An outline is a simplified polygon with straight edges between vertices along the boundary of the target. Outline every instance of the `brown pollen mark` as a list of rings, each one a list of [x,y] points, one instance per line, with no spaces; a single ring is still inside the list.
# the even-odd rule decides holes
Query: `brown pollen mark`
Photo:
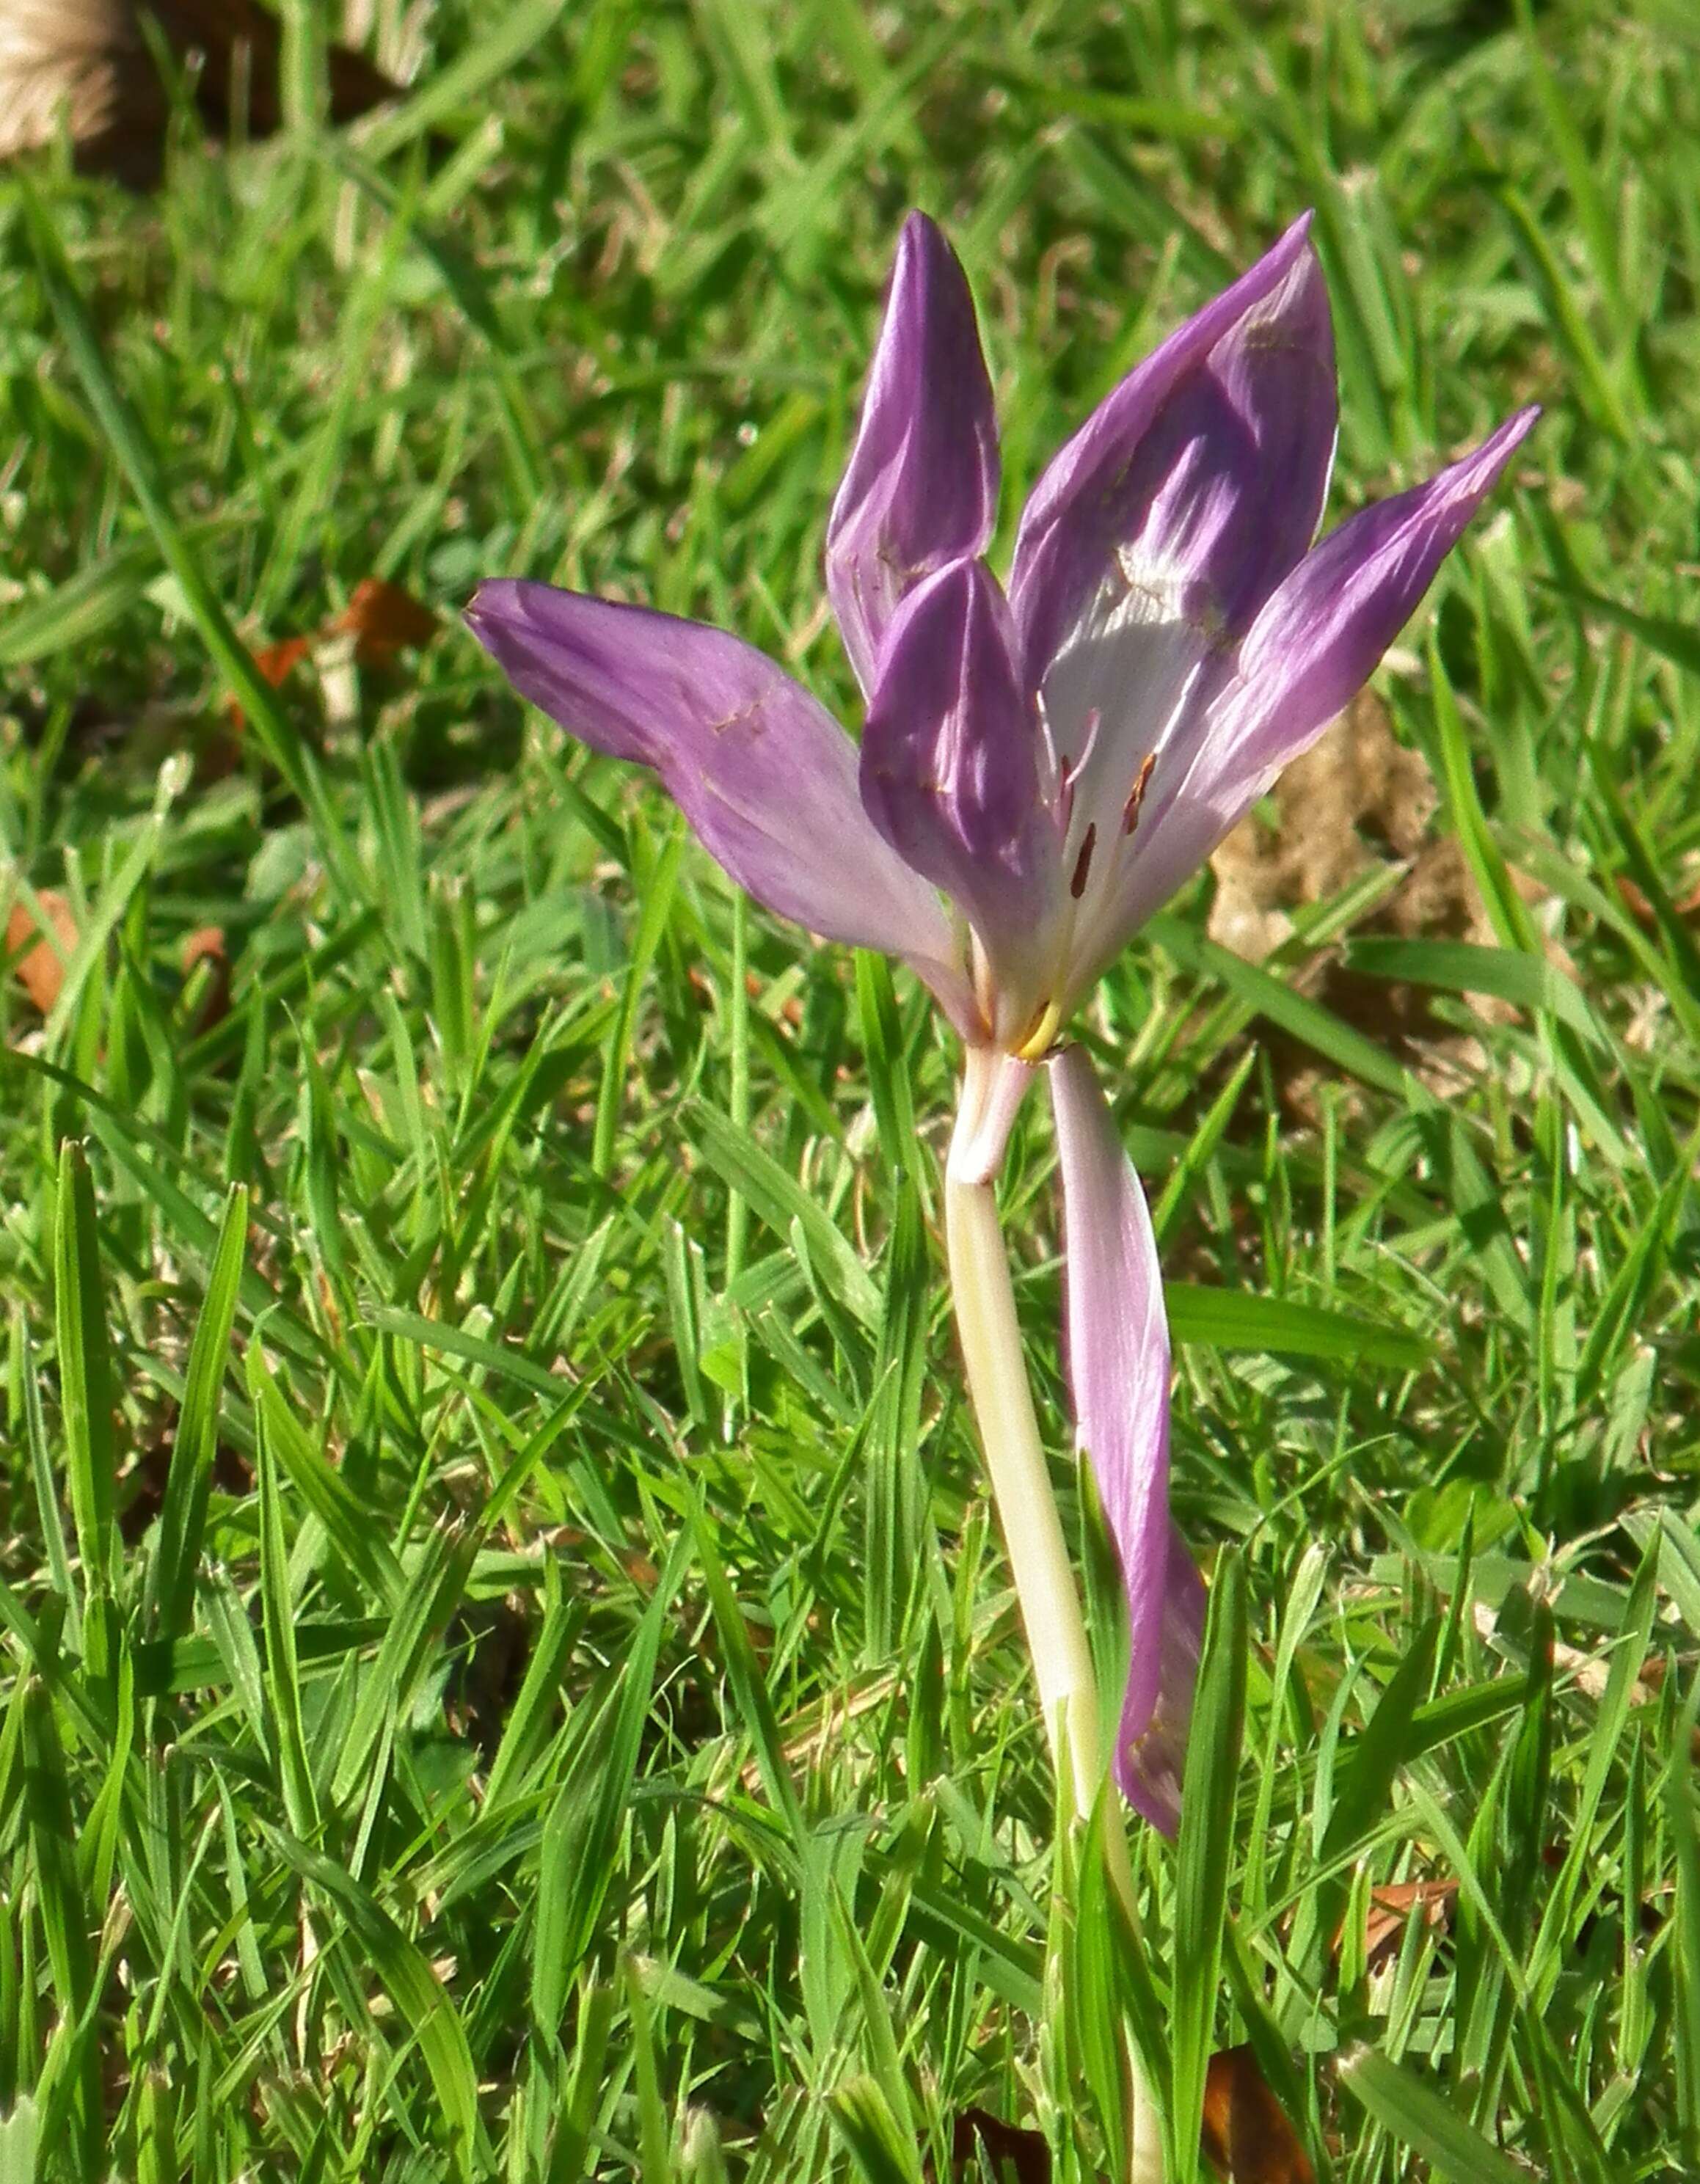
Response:
[[[1089,824],[1083,840],[1070,883],[1070,893],[1073,899],[1079,900],[1084,890],[1095,845],[1095,824]]]
[[[1131,835],[1136,827],[1155,762],[1155,753],[1147,755],[1142,762],[1134,786],[1124,805],[1122,830],[1124,837]]]

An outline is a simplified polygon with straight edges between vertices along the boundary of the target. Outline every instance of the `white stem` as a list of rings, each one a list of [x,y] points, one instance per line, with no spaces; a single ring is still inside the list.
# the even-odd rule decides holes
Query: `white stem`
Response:
[[[946,1174],[946,1238],[953,1299],[972,1400],[1012,1570],[1053,1756],[1060,1762],[1066,1750],[1072,1769],[1075,1806],[1090,1815],[1102,1780],[1095,1677],[1067,1548],[1050,1482],[1027,1377],[992,1186],[960,1182]]]
[[[1070,1767],[1074,1806],[1084,1819],[1094,1811],[1105,1777],[1096,1681],[1079,1600],[1049,1477],[1032,1401],[993,1187],[989,1182],[964,1180],[946,1167],[945,1224],[953,1298],[970,1394],[1013,1574],[1055,1763]],[[1160,2125],[1137,2060],[1130,2058],[1129,2184],[1165,2184]],[[1104,1803],[1103,1844],[1108,1877],[1131,1921],[1138,1919],[1121,1800],[1112,1792]],[[958,1134],[972,1144],[978,1135],[978,1087],[971,1069]]]

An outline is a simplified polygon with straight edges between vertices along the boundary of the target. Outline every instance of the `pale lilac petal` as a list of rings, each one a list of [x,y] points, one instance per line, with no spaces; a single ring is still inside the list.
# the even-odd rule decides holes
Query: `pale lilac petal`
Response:
[[[1028,672],[1039,672],[1047,727],[1071,779],[1069,850],[1091,837],[1101,850],[1080,917],[1090,928],[1124,861],[1115,850],[1145,772],[1186,744],[1221,659],[1310,545],[1325,497],[1336,424],[1333,348],[1325,283],[1315,253],[1301,236],[1270,285],[1257,293],[1168,387],[1136,443],[1127,448],[1106,503],[1086,495],[1064,520],[1077,571],[1097,571],[1042,662],[1028,654]]]
[[[1307,271],[1294,292],[1290,278],[1310,258],[1308,214],[1297,220],[1258,263],[1179,328],[1118,385],[1052,460],[1033,490],[1020,522],[1010,593],[1030,674],[1036,682],[1101,584],[1117,549],[1139,537],[1163,475],[1140,461],[1142,448],[1173,396],[1241,321],[1267,299],[1288,297],[1301,324],[1313,323],[1316,309]],[[1318,481],[1309,476],[1295,484],[1301,501],[1317,490]],[[1307,415],[1314,395],[1301,395],[1291,406]],[[1230,369],[1226,379],[1237,387],[1241,375]]]
[[[1031,699],[1022,685],[1014,657],[1012,627],[1001,590],[981,561],[955,562],[910,593],[889,630],[861,747],[861,796],[874,826],[906,862],[946,891],[967,918],[985,953],[998,1015],[989,1028],[998,1044],[1017,1046],[1049,997],[1045,982],[1056,959],[1051,939],[1067,904],[1061,877],[1059,831],[1045,800],[1048,760]]]
[[[903,957],[917,967],[963,1028],[973,1018],[950,928],[932,888],[883,840],[865,813],[857,788],[856,746],[815,699],[762,654],[722,631],[653,611],[527,582],[502,580],[482,584],[465,616],[470,627],[525,697],[594,749],[654,768],[711,855],[761,903],[815,933]]]
[[[1444,559],[1539,416],[1531,406],[1511,418],[1476,449],[1424,485],[1359,511],[1320,542],[1264,604],[1240,648],[1237,688],[1224,703],[1244,738],[1235,742],[1235,766],[1261,776],[1294,756],[1360,689],[1419,604]]]
[[[1319,259],[1306,242],[1272,288],[1252,301],[1194,369],[1178,382],[1137,451],[1123,493],[1140,520],[1119,543],[1114,559],[1129,583],[1145,575],[1183,582],[1186,606],[1218,636],[1237,640],[1268,595],[1311,547],[1325,504],[1337,427],[1335,365],[1328,292]]]
[[[1362,687],[1419,604],[1442,561],[1539,415],[1531,408],[1512,418],[1478,448],[1425,484],[1360,511],[1320,541],[1268,601],[1235,655],[1212,661],[1196,699],[1197,721],[1156,764],[1137,833],[1119,864],[1114,883],[1077,937],[1077,993],[1203,862],[1290,760],[1309,747]]]
[[[1155,1241],[1142,1189],[1119,1140],[1090,1061],[1075,1046],[1053,1056],[1047,1065],[1057,1133],[1065,1223],[1067,1350],[1079,1444],[1090,1461],[1125,1589],[1129,1619],[1129,1667],[1115,1752],[1118,1777],[1131,1802],[1156,1824],[1172,1833],[1179,1810],[1177,1752],[1183,1747],[1196,1656],[1189,1585],[1174,1576],[1177,1549],[1168,1511],[1170,1348]]]
[[[1144,1731],[1124,1743],[1120,1752],[1120,1780],[1131,1804],[1166,1836],[1173,1836],[1179,1830],[1186,1750],[1207,1603],[1207,1591],[1184,1537],[1170,1523],[1164,1610],[1159,1641],[1159,1673],[1157,1700]]]
[[[878,678],[879,646],[896,607],[916,583],[951,561],[982,553],[995,522],[1000,474],[993,398],[966,276],[950,246],[931,219],[915,212],[904,227],[855,445],[831,512],[826,556],[827,589],[863,692],[871,695]]]

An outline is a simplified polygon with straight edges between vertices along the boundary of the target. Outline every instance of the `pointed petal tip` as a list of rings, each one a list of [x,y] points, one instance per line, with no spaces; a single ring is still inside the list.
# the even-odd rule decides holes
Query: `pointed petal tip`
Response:
[[[1459,510],[1458,530],[1497,486],[1517,451],[1533,430],[1542,415],[1541,404],[1529,404],[1517,410],[1424,484],[1389,503],[1374,504],[1361,515],[1368,515],[1375,506],[1416,506],[1427,495],[1436,510],[1451,505]]]
[[[1540,421],[1543,414],[1543,404],[1532,402],[1514,413],[1500,429],[1509,453],[1520,444]]]
[[[905,254],[913,254],[934,249],[943,249],[955,254],[941,227],[931,215],[919,208],[912,208],[906,216],[899,237],[898,250],[900,264]]]
[[[983,551],[995,518],[999,473],[993,398],[967,276],[946,237],[928,214],[911,211],[901,230],[857,430],[828,523],[826,586],[863,692],[872,694],[886,630],[900,603],[917,582],[949,560]]]
[[[510,578],[480,579],[473,594],[461,611],[461,619],[479,642],[489,647],[492,633],[503,621],[514,618],[520,611],[522,580]]]

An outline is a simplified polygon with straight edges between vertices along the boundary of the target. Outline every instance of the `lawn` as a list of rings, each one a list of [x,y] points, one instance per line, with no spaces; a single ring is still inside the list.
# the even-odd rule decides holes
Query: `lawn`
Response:
[[[1208,2112],[1239,2180],[1610,2184],[1700,2176],[1700,25],[1684,0],[1413,0],[859,7],[854,0],[441,0],[410,98],[343,136],[315,130],[312,0],[302,0],[284,133],[226,156],[179,106],[164,189],[137,200],[47,154],[0,186],[0,2179],[893,2183],[995,2176],[961,2120],[978,2109],[1023,2131],[1022,2184],[1114,2172],[1124,2012],[1224,2050]],[[976,288],[1005,427],[1002,551],[1032,477],[1091,402],[1308,204],[1334,295],[1343,413],[1331,515],[1415,481],[1530,399],[1544,420],[1325,756],[1110,972],[1079,1021],[1156,1206],[1175,1337],[1174,1508],[1205,1568],[1246,1574],[1246,1702],[1201,1761],[1227,1864],[1137,1830],[1138,1937],[1112,1920],[1089,1840],[1057,1825],[1050,1763],[952,1334],[937,1221],[958,1052],[910,975],[807,939],[739,899],[654,786],[526,712],[457,619],[481,577],[531,574],[717,621],[771,651],[852,723],[859,701],[822,591],[820,552],[901,219],[916,204],[945,224]],[[1067,1451],[1050,1123],[1035,1100],[1019,1125],[1002,1196],[1055,1476],[1113,1686],[1118,1587]],[[1193,1977],[1227,1919],[1213,2023]]]

